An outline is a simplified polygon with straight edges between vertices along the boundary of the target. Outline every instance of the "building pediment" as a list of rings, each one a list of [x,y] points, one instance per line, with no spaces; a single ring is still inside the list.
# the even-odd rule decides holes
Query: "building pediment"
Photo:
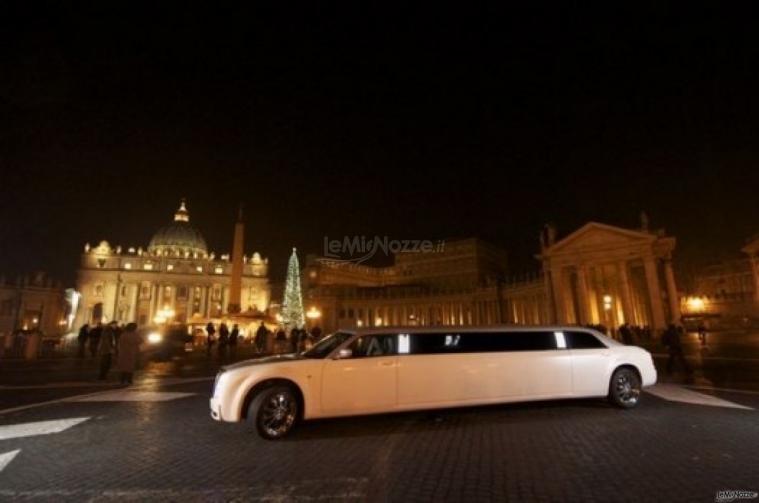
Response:
[[[546,257],[595,250],[629,248],[635,248],[652,244],[657,240],[657,236],[643,231],[632,230],[594,222],[590,222],[543,251],[542,255]]]

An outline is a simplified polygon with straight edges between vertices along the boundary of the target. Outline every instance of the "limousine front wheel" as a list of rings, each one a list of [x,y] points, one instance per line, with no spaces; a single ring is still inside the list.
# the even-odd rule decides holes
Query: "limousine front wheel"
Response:
[[[286,435],[293,427],[298,417],[298,400],[292,389],[287,386],[275,386],[263,390],[251,401],[248,411],[248,420],[254,423],[259,434],[266,439],[279,439]]]
[[[623,408],[633,408],[638,404],[641,391],[641,381],[639,376],[634,369],[627,367],[623,367],[616,370],[613,375],[610,383],[609,398],[613,404]]]

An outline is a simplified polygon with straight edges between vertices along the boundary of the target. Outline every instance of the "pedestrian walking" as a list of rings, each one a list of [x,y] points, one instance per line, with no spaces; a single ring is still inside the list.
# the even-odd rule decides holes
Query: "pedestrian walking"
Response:
[[[92,357],[96,357],[98,347],[102,333],[103,329],[102,323],[98,322],[94,328],[89,331],[89,350]]]
[[[207,339],[206,340],[207,350],[207,354],[210,355],[212,348],[215,343],[215,339],[214,337],[216,330],[213,323],[209,322],[206,326]]]
[[[255,342],[256,348],[259,353],[263,353],[266,346],[266,338],[268,335],[268,331],[264,324],[263,320],[259,326],[256,332],[255,337]]]
[[[78,357],[82,359],[85,355],[86,347],[89,335],[90,328],[88,324],[83,324],[79,331],[77,339],[78,341]]]
[[[236,351],[239,335],[239,328],[237,324],[234,324],[229,336],[229,345],[231,356],[234,357],[236,356]]]
[[[98,380],[106,380],[112,364],[112,360],[117,347],[117,337],[116,335],[117,325],[114,320],[103,329],[98,348],[98,353],[100,356],[100,368]]]
[[[229,330],[226,324],[222,322],[219,328],[218,351],[220,356],[224,356],[226,352],[229,339]]]
[[[128,323],[125,328],[119,339],[117,359],[117,369],[120,373],[120,380],[121,384],[132,384],[134,371],[137,365],[139,354],[139,348],[142,341],[141,337],[137,331],[137,325],[134,323]]]
[[[665,346],[667,347],[669,356],[667,361],[666,368],[668,374],[671,374],[675,365],[678,364],[682,367],[686,374],[691,375],[691,370],[684,356],[680,336],[680,331],[674,324],[670,324],[664,333],[662,341]]]

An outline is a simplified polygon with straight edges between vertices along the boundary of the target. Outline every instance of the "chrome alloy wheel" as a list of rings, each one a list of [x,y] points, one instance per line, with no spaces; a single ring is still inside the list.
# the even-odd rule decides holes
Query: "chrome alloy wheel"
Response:
[[[285,435],[292,427],[297,417],[297,403],[295,398],[289,391],[283,390],[275,392],[268,396],[262,406],[259,417],[259,424],[269,438],[277,438]]]
[[[637,404],[641,391],[640,382],[636,375],[629,369],[623,369],[617,373],[614,385],[615,393],[620,404],[626,407],[631,407]]]

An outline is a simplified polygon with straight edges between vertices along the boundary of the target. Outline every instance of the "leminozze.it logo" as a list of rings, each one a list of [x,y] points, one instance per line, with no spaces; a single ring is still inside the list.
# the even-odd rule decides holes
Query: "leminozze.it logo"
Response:
[[[378,252],[387,255],[401,253],[439,253],[444,251],[444,241],[400,239],[391,239],[387,236],[375,236],[367,238],[366,236],[345,236],[341,239],[331,239],[325,235],[323,253],[324,257],[336,262],[343,262],[362,263],[374,257]]]
[[[743,500],[756,499],[759,493],[755,491],[737,490],[722,490],[717,492],[715,498],[715,502],[720,503],[727,503],[739,500]]]

